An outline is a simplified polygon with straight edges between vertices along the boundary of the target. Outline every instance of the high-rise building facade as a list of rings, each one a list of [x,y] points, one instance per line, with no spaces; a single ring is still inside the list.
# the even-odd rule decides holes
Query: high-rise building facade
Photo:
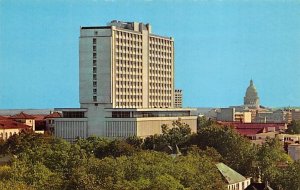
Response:
[[[80,103],[83,107],[87,104],[111,104],[112,108],[173,108],[174,96],[174,41],[172,38],[155,35],[151,33],[151,26],[141,23],[113,21],[108,26],[92,27],[81,27],[80,34],[80,55]]]
[[[171,126],[172,122],[178,119],[187,124],[191,127],[192,132],[196,132],[197,117],[191,114],[195,110],[184,108],[174,108],[174,42],[173,38],[156,35],[152,33],[150,25],[136,22],[128,22],[112,21],[106,26],[80,27],[79,50],[79,88],[80,109],[56,109],[56,111],[61,111],[63,116],[72,116],[77,115],[81,117],[76,119],[57,118],[56,134],[82,134],[81,136],[89,136],[94,135],[108,137],[120,137],[137,136],[144,137],[155,134],[161,133],[161,125],[166,124]],[[78,127],[72,127],[72,124],[68,123],[76,120]],[[72,131],[73,128],[77,130],[81,129],[80,133]],[[69,139],[75,138],[74,135]]]

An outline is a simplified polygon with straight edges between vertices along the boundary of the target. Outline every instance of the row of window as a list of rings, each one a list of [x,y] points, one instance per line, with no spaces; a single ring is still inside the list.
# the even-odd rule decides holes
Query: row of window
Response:
[[[142,40],[142,35],[128,32],[120,31],[116,31],[116,37],[118,38],[122,38],[129,39],[127,38],[138,40]]]
[[[157,83],[157,81],[170,82],[168,83],[172,82],[172,77],[170,76],[150,76],[149,79],[150,77],[150,82]]]
[[[172,86],[172,84],[170,83],[157,82],[155,83],[151,83],[149,84],[150,88],[151,89],[156,87],[159,88],[157,87],[171,88]]]
[[[126,60],[122,60],[116,59],[116,61],[115,61],[117,66],[127,66],[131,67],[135,68],[133,67],[138,67],[142,68],[143,63],[142,62],[142,61]]]
[[[171,75],[173,73],[169,70],[161,70],[155,69],[157,70],[150,70],[150,74],[151,76],[160,75],[165,75],[163,76],[167,75]]]
[[[142,100],[142,95],[118,95],[116,96],[117,100],[119,100],[121,103],[121,100],[128,99]]]
[[[116,107],[119,108],[129,108],[127,107],[131,108],[135,108],[142,107],[142,102],[116,102]]]
[[[116,52],[116,59],[129,59],[129,58],[138,60],[142,60],[142,54],[125,53],[120,53]]]
[[[155,45],[150,43],[149,45],[149,49],[150,51],[153,50],[159,50],[161,52],[172,52],[172,46],[160,45]]]
[[[137,80],[142,79],[142,72],[135,72],[124,70],[123,71],[117,70],[116,73],[117,77],[119,76],[120,79],[123,80],[125,79],[126,81],[126,77],[128,79],[133,79]]]
[[[168,39],[164,39],[160,38],[150,37],[150,42],[151,44],[166,45],[171,45],[172,43],[173,42]]]
[[[142,73],[142,67],[136,68],[135,68],[128,66],[117,66],[117,71],[124,71],[136,73]]]
[[[142,52],[142,47],[136,47],[126,46],[122,46],[116,45],[116,53],[120,53],[135,54],[140,54],[141,56]]]
[[[149,106],[151,108],[167,108],[172,106],[172,104],[170,103],[163,103],[165,102],[157,103],[151,103],[150,101]]]
[[[117,93],[122,92],[132,92],[141,93],[142,91],[141,85],[136,85],[134,88],[134,86],[127,83],[127,87],[123,82],[124,85],[118,85],[116,86],[120,86],[116,88],[116,91]]]
[[[151,95],[151,93],[161,93],[162,97],[163,96],[168,94],[168,96],[171,96],[172,91],[171,90],[159,89],[151,89],[149,90]]]
[[[170,69],[171,71],[172,67],[172,63],[171,65],[172,62],[163,63],[159,62],[154,62],[150,60],[149,65],[151,70],[152,69]]]
[[[118,91],[120,92],[116,92],[116,97],[119,98],[125,98],[123,97],[117,97],[119,96],[123,96],[121,95],[128,96],[132,96],[130,95],[137,96],[142,96],[142,94],[143,93],[139,92],[134,91],[130,92]],[[132,98],[134,98],[133,96]]]
[[[172,52],[168,52],[162,51],[158,50],[160,51],[154,50],[150,50],[149,53],[151,55],[163,56],[168,57],[172,57]]]
[[[142,46],[142,42],[140,41],[128,40],[117,38],[116,41],[116,45],[130,46],[135,47],[141,48]]]
[[[121,78],[117,78],[116,82],[116,86],[120,87],[125,86],[131,86],[135,88],[137,87],[141,87],[142,85],[142,81],[140,80],[133,80]]]
[[[150,63],[163,64],[167,64],[171,65],[173,62],[172,63],[172,58],[170,57],[166,58],[168,57],[151,56],[149,56],[149,61]]]

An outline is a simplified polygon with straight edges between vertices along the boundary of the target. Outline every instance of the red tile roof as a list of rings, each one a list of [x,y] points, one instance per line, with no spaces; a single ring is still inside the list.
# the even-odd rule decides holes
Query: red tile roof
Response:
[[[42,120],[40,121],[44,120],[47,115],[45,114],[39,114],[35,115],[31,115],[33,116],[35,121],[37,121]]]
[[[9,118],[2,116],[0,116],[0,120],[5,120],[9,119]]]
[[[269,127],[274,127],[275,131],[279,131],[281,128],[285,128],[286,124],[284,123],[250,123],[232,122],[217,122],[220,124],[224,126],[230,126],[236,130],[236,131],[242,135],[246,136],[258,134],[259,133],[267,132]]]
[[[235,129],[238,133],[245,136],[254,135],[259,133],[263,133],[264,131],[264,129]]]
[[[8,120],[0,120],[0,129],[30,129],[31,127],[21,123],[11,120],[7,119]]]
[[[62,114],[58,112],[54,112],[50,114],[44,117],[46,118],[44,119],[49,118],[58,118],[62,117]]]
[[[31,115],[27,114],[23,112],[20,113],[15,115],[14,115],[9,118],[14,119],[33,119],[36,118]]]

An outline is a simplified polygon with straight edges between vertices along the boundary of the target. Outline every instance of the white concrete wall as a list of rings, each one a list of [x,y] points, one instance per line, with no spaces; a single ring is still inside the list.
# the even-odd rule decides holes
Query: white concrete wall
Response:
[[[98,104],[98,106],[97,106],[94,104],[81,104],[82,109],[83,108],[87,108],[88,110],[86,116],[87,114],[88,126],[88,136],[105,136],[106,134],[106,125],[105,120],[106,122],[106,117],[111,117],[111,112],[106,111],[105,108],[111,108],[112,106],[112,104]]]
[[[247,178],[245,181],[233,184],[231,184],[227,185],[227,189],[230,190],[243,190],[250,185],[251,181],[250,183],[250,178]]]
[[[86,138],[87,136],[87,119],[85,118],[54,118],[55,122],[54,131],[55,137],[62,138],[69,141],[73,141],[74,140],[78,137],[82,138]]]
[[[26,125],[31,126],[33,131],[35,131],[35,120],[31,119],[26,119],[25,122]]]
[[[80,103],[94,103],[93,98],[94,95],[93,90],[93,38],[97,39],[96,46],[97,50],[95,51],[96,55],[97,81],[97,95],[98,103],[111,103],[111,54],[112,50],[111,39],[111,29],[106,29],[98,30],[98,35],[94,35],[95,30],[89,29],[91,30],[86,30],[81,30],[81,36],[79,42],[79,78],[80,90],[79,88],[80,96]]]
[[[220,121],[234,121],[235,117],[234,119],[235,115],[234,117],[235,112],[235,108],[222,108],[221,107],[220,112],[217,113],[217,120]]]
[[[197,132],[197,117],[195,116],[186,116],[184,117],[157,117],[141,118],[137,118],[137,136],[144,137],[156,134],[160,134],[162,133],[161,126],[164,124],[168,125],[171,129],[172,125],[172,123],[180,118],[180,121],[189,125],[193,134]]]
[[[11,136],[15,134],[17,134],[21,131],[18,129],[0,129],[0,139],[5,140],[6,140]]]
[[[103,132],[105,132],[105,136],[108,137],[125,137],[134,136],[145,137],[156,134],[161,134],[162,132],[161,127],[163,124],[167,124],[171,129],[173,122],[179,119],[179,117],[146,117],[144,118],[106,118],[105,121],[105,128]],[[180,117],[180,121],[189,125],[193,134],[197,132],[197,117],[195,116],[187,116],[183,117]]]

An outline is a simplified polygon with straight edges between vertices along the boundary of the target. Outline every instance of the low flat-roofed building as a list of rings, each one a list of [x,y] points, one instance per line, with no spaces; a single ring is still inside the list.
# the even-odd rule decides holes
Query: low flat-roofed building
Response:
[[[249,111],[237,111],[236,108],[221,108],[217,113],[217,121],[223,121],[234,122],[251,123],[252,118],[251,117],[251,112]]]
[[[54,118],[54,130],[55,136],[69,140],[74,140],[78,137],[84,138],[94,135],[111,138],[121,138],[133,136],[137,136],[143,138],[152,135],[162,133],[161,127],[164,123],[171,127],[173,122],[180,119],[180,122],[188,124],[192,132],[196,134],[197,126],[197,116],[192,115],[190,111],[196,111],[192,109],[174,108],[171,109],[167,108],[156,108],[158,109],[148,108],[145,109],[141,108],[108,108],[104,109],[105,113],[87,117],[87,109],[62,109],[55,109],[55,111],[59,111],[62,113],[62,117],[58,118]],[[97,127],[90,127],[95,126]]]
[[[56,112],[60,112],[62,115],[62,117],[56,117],[51,119],[53,119],[54,133],[55,137],[63,138],[64,139],[68,141],[73,141],[77,138],[84,138],[88,137],[88,128],[86,115],[87,109],[81,108],[56,108],[55,110]]]
[[[134,136],[145,137],[156,134],[162,134],[161,126],[164,124],[171,126],[174,121],[179,120],[183,123],[188,124],[191,129],[192,133],[197,133],[197,116],[193,116],[190,111],[196,111],[192,109],[174,108],[169,108],[161,109],[163,108],[153,109],[149,108],[143,109],[118,109],[105,109],[111,113],[111,117],[107,117],[105,123],[105,137],[125,137]]]

